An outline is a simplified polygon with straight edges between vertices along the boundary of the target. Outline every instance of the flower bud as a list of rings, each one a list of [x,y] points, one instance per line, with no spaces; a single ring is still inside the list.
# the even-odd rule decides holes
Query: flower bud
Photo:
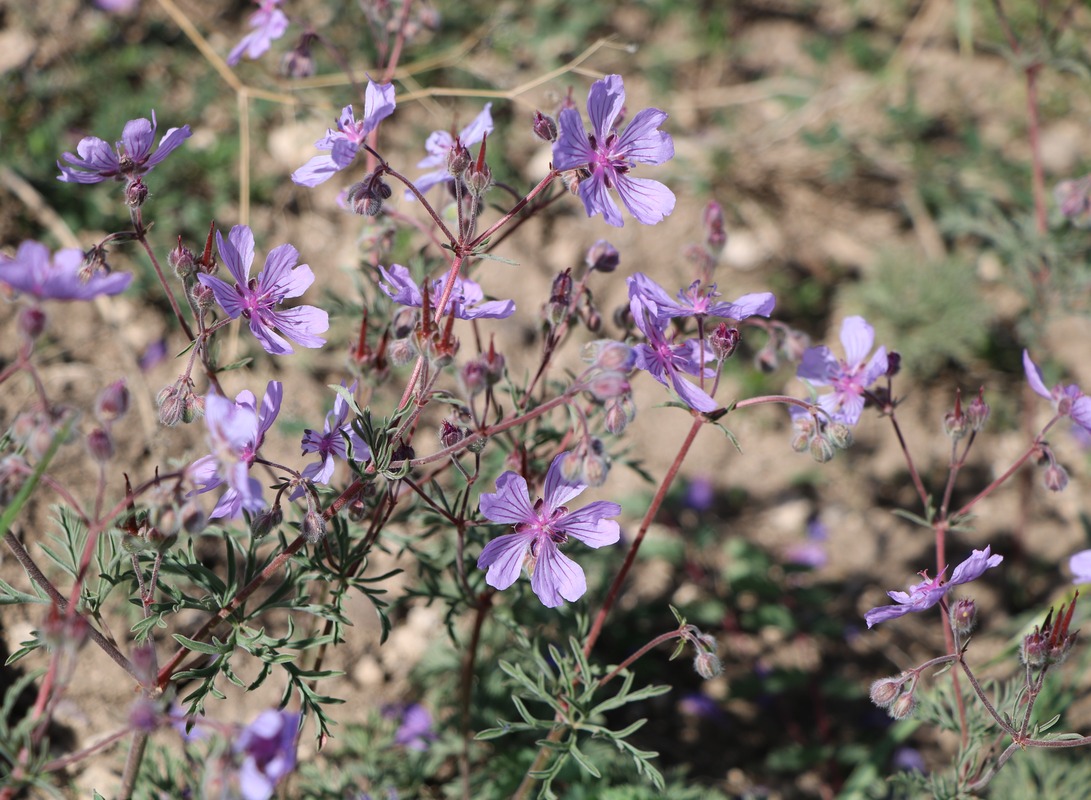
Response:
[[[556,141],[558,136],[558,129],[556,121],[551,117],[541,113],[540,111],[535,111],[532,122],[532,129],[534,134],[543,141],[551,143]]]
[[[469,166],[465,174],[464,179],[471,194],[480,199],[493,183],[492,173],[485,160],[487,137],[487,133],[482,139],[477,161]]]
[[[215,295],[211,287],[199,282],[194,282],[190,285],[189,292],[190,298],[196,308],[202,311],[207,311],[213,308],[216,304]]]
[[[207,517],[199,504],[191,499],[185,502],[181,507],[179,514],[181,518],[181,528],[191,535],[196,535],[203,531],[207,524]]]
[[[104,428],[96,427],[87,435],[86,442],[87,449],[93,459],[100,464],[105,464],[114,456],[114,448],[112,440],[109,434]]]
[[[560,472],[565,481],[574,484],[578,483],[582,480],[583,464],[581,455],[576,451],[568,451],[563,457],[560,463]]]
[[[182,421],[187,424],[204,417],[205,398],[189,391],[185,399],[182,415]]]
[[[1067,487],[1069,479],[1068,474],[1064,467],[1054,462],[1048,465],[1043,473],[1043,481],[1045,486],[1049,491],[1056,492],[1062,491]]]
[[[19,314],[18,321],[18,328],[21,335],[29,341],[35,340],[44,330],[47,318],[45,313],[39,306],[31,306],[22,309]]]
[[[705,208],[702,219],[705,235],[706,244],[711,252],[715,254],[721,252],[726,245],[727,239],[723,209],[717,201],[710,201]]]
[[[158,410],[158,417],[160,424],[170,427],[177,425],[182,419],[185,407],[185,399],[177,383],[166,387],[159,392],[156,399]]]
[[[700,650],[694,658],[694,669],[702,678],[708,680],[716,677],[722,673],[722,662],[714,653]]]
[[[901,354],[896,351],[889,351],[887,355],[888,367],[886,373],[886,377],[895,377],[900,372]]]
[[[100,421],[107,422],[115,421],[126,413],[129,407],[130,397],[125,381],[121,379],[111,384],[101,391],[96,399],[95,414]]]
[[[833,446],[841,450],[845,450],[852,446],[854,439],[853,429],[847,424],[840,422],[835,422],[828,425],[826,430],[826,434]]]
[[[609,461],[602,452],[603,448],[601,440],[593,439],[593,445],[583,457],[581,468],[582,482],[589,486],[600,486],[605,483],[610,467]]]
[[[834,457],[836,450],[832,443],[825,434],[820,433],[812,438],[809,443],[809,450],[812,457],[817,463],[825,463],[829,461]]]
[[[250,530],[251,534],[254,539],[261,539],[279,527],[283,520],[283,513],[280,504],[276,503],[270,508],[257,513],[251,520]]]
[[[635,416],[635,406],[631,401],[630,396],[627,403],[622,398],[609,404],[606,410],[604,424],[607,431],[613,435],[618,436],[622,434]]]
[[[450,448],[455,446],[465,438],[467,431],[462,427],[451,422],[450,420],[444,419],[441,424],[440,433],[440,438],[444,448]]]
[[[632,369],[635,361],[636,351],[628,345],[614,340],[602,339],[585,344],[581,352],[581,358],[585,361],[602,370],[628,372]]]
[[[24,483],[25,478],[31,471],[30,465],[22,455],[13,454],[0,459],[0,506],[6,506],[12,501]]]
[[[458,137],[455,137],[452,146],[448,151],[446,165],[448,173],[456,179],[460,179],[472,162],[472,157],[467,148],[463,145]]]
[[[143,182],[141,178],[137,177],[129,182],[126,187],[126,204],[131,208],[138,208],[143,205],[147,198],[148,192],[147,186]]]
[[[598,400],[603,401],[612,399],[631,392],[631,385],[624,373],[604,370],[595,373],[583,384],[583,388]]]
[[[904,719],[911,715],[915,709],[916,703],[914,695],[909,691],[900,695],[889,707],[888,712],[891,717],[896,720]]]
[[[976,603],[971,599],[960,599],[950,607],[949,617],[951,626],[956,636],[964,637],[972,631],[976,623]]]
[[[737,349],[740,339],[739,329],[730,326],[724,322],[720,322],[709,337],[710,349],[720,361],[730,358]]]
[[[179,235],[177,245],[168,253],[167,260],[168,264],[172,269],[177,277],[184,280],[195,275],[197,270],[196,259],[192,251],[183,245],[181,237]]]
[[[311,544],[315,544],[326,536],[327,530],[327,524],[325,519],[320,512],[312,508],[307,511],[303,518],[301,526],[301,532],[306,541]]]
[[[486,388],[487,384],[485,367],[479,359],[473,359],[463,365],[459,373],[462,385],[467,393],[472,397],[478,394]]]
[[[869,695],[872,702],[880,708],[884,708],[892,704],[898,697],[901,693],[905,679],[901,677],[895,678],[885,678],[874,681],[871,685]]]
[[[291,79],[299,79],[312,76],[315,72],[315,64],[310,49],[311,41],[315,38],[314,34],[304,33],[300,38],[295,47],[283,56],[280,63],[280,72],[282,76]]]
[[[391,341],[388,348],[388,357],[391,364],[396,367],[404,365],[412,361],[415,355],[415,350],[408,338],[399,338]]]
[[[620,263],[620,255],[617,249],[604,239],[600,239],[589,249],[585,257],[585,262],[589,269],[604,273],[610,273],[616,270]]]
[[[974,431],[978,431],[982,430],[991,412],[990,406],[983,399],[983,387],[981,387],[978,394],[968,407],[967,412],[971,427]]]
[[[970,428],[969,421],[965,415],[953,411],[948,413],[944,416],[943,425],[944,433],[955,442],[966,436]]]
[[[496,384],[503,378],[505,370],[506,362],[505,357],[495,349],[493,341],[490,338],[490,347],[480,358],[481,363],[485,368],[485,375],[487,382],[490,386]]]

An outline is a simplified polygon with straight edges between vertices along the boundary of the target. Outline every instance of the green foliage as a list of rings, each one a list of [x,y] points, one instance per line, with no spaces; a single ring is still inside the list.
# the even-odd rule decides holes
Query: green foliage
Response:
[[[872,276],[866,281],[844,288],[840,294],[840,304],[848,312],[861,314],[876,326],[876,341],[902,354],[902,368],[918,379],[934,376],[949,363],[967,366],[980,352],[989,335],[989,327],[994,313],[984,297],[973,268],[959,259],[930,261],[906,252],[887,252],[879,261]]]

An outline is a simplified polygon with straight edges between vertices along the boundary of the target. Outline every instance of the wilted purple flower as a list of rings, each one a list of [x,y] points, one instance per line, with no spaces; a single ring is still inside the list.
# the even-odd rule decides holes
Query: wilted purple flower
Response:
[[[298,712],[290,712],[282,710],[265,710],[240,733],[233,750],[244,757],[238,773],[240,794],[243,800],[269,800],[273,795],[276,785],[296,767],[296,742],[301,716]]]
[[[480,285],[469,279],[460,276],[456,279],[444,313],[452,313],[456,318],[468,320],[483,318],[500,319],[510,316],[516,310],[512,300],[483,301],[484,295]],[[412,278],[408,269],[394,263],[390,268],[380,267],[380,271],[386,283],[380,283],[380,288],[394,301],[404,306],[421,307],[423,303],[421,289]],[[443,277],[432,281],[429,297],[431,309],[435,309],[441,298],[447,278]]]
[[[437,738],[432,729],[432,717],[426,708],[419,704],[413,703],[403,707],[393,706],[388,709],[390,716],[400,717],[400,724],[394,738],[394,744],[403,746],[409,749],[420,751],[426,750],[431,742]]]
[[[579,180],[578,191],[589,217],[601,213],[608,224],[618,227],[623,225],[621,214],[608,189],[615,188],[631,215],[644,224],[655,224],[673,211],[676,197],[667,187],[656,181],[630,177],[628,173],[636,163],[658,165],[674,157],[673,138],[657,128],[667,119],[667,113],[655,108],[645,109],[636,114],[620,136],[613,127],[624,109],[625,95],[622,78],[618,75],[609,75],[593,84],[589,92],[587,108],[593,131],[589,134],[585,131],[579,112],[573,108],[562,109],[559,116],[559,136],[552,148],[554,167],[561,171],[584,169],[591,174]]]
[[[425,168],[434,170],[414,180],[414,186],[423,194],[437,184],[454,181],[454,177],[450,173],[447,168],[448,155],[456,140],[447,130],[438,130],[431,133],[426,142],[425,147],[429,155],[417,164],[417,168]],[[457,141],[465,148],[480,143],[484,136],[493,132],[493,121],[491,115],[491,103],[487,103],[475,119],[458,134]],[[407,197],[415,197],[412,193],[407,191]]]
[[[217,230],[216,239],[220,255],[235,281],[232,285],[216,276],[199,273],[198,278],[202,284],[212,289],[219,304],[232,320],[242,316],[249,320],[250,329],[266,351],[275,355],[291,354],[294,350],[278,332],[300,346],[314,348],[322,346],[326,340],[317,335],[328,330],[328,312],[312,306],[299,306],[282,312],[273,309],[286,299],[300,296],[314,281],[314,275],[307,264],[296,266],[299,259],[298,251],[289,244],[279,245],[268,254],[264,267],[255,280],[250,278],[250,269],[254,259],[254,236],[248,226],[234,226],[226,242]]]
[[[497,479],[497,492],[482,494],[480,504],[481,513],[492,522],[515,525],[514,533],[502,535],[485,546],[478,560],[478,568],[487,568],[486,583],[500,591],[514,584],[525,566],[531,578],[531,588],[546,607],[557,607],[563,600],[576,601],[586,592],[586,578],[580,566],[560,552],[559,548],[573,536],[593,548],[616,543],[621,538],[618,523],[607,518],[620,514],[621,508],[617,503],[596,501],[575,512],[570,512],[565,504],[588,488],[586,484],[566,481],[561,470],[564,453],[553,459],[545,477],[544,496],[532,505],[526,480],[515,472],[506,472]]]
[[[77,156],[67,152],[62,155],[69,165],[56,162],[62,173],[58,176],[59,181],[86,184],[94,184],[110,178],[132,178],[146,174],[182,143],[191,133],[189,126],[169,129],[159,142],[158,148],[152,155],[152,146],[157,126],[156,117],[153,109],[151,121],[141,118],[128,121],[123,130],[122,138],[113,148],[105,141],[96,137],[84,137],[77,146]]]
[[[339,393],[335,399],[332,411],[327,414],[322,433],[306,428],[302,441],[302,453],[317,453],[321,460],[307,465],[302,472],[303,477],[320,484],[328,484],[335,468],[335,457],[347,461],[348,455],[346,436],[352,446],[354,461],[363,462],[370,458],[370,452],[366,444],[358,435],[348,420],[350,409],[349,405]],[[356,392],[356,382],[347,388],[350,393]]]
[[[842,325],[840,337],[846,355],[845,359],[837,359],[827,346],[812,347],[804,353],[796,376],[816,386],[833,386],[834,392],[818,397],[818,404],[829,413],[834,421],[852,425],[857,423],[864,407],[864,391],[887,371],[888,362],[885,347],[880,346],[865,364],[874,342],[874,329],[861,316],[853,316],[845,319]]]
[[[710,412],[719,407],[716,401],[701,389],[682,378],[682,374],[701,375],[706,378],[714,377],[715,373],[700,363],[701,355],[700,343],[694,339],[680,345],[673,344],[666,336],[665,331],[669,320],[656,314],[656,306],[647,301],[630,278],[629,286],[630,306],[635,324],[647,339],[647,343],[634,345],[635,368],[647,370],[651,376],[665,386],[670,386],[689,407],[701,412]],[[710,349],[706,348],[704,356],[706,361],[715,358]]]
[[[934,606],[942,600],[950,588],[956,585],[965,584],[978,578],[988,569],[998,566],[1003,560],[1003,555],[991,555],[991,546],[986,546],[985,550],[974,550],[970,556],[955,568],[949,581],[943,582],[943,570],[935,579],[929,580],[925,573],[921,573],[923,580],[910,588],[909,592],[891,591],[887,593],[898,604],[873,608],[864,615],[869,628],[879,623],[913,612],[925,610]]]
[[[249,26],[254,29],[244,37],[230,52],[227,59],[228,66],[236,66],[244,54],[251,60],[257,59],[270,49],[272,41],[284,35],[289,23],[287,17],[279,8],[282,0],[255,0],[259,7],[250,17]]]
[[[81,278],[84,255],[79,249],[61,249],[51,259],[49,249],[43,244],[28,240],[20,245],[13,259],[0,254],[0,281],[15,290],[41,299],[66,300],[89,300],[99,295],[115,295],[124,291],[132,280],[132,275],[128,273],[94,273],[86,281]]]
[[[365,95],[364,117],[357,122],[351,105],[344,107],[338,122],[338,130],[329,129],[326,136],[314,143],[318,149],[332,151],[327,155],[315,156],[292,174],[292,180],[297,184],[313,187],[325,182],[335,173],[349,166],[358,151],[374,128],[395,110],[395,92],[392,84],[376,84],[369,80]]]
[[[686,289],[679,291],[675,300],[660,285],[643,273],[636,273],[629,278],[630,296],[635,292],[641,295],[645,302],[655,307],[657,316],[666,319],[691,316],[728,318],[740,321],[754,315],[768,317],[774,309],[776,300],[773,294],[768,292],[747,294],[731,302],[714,302],[720,295],[713,284],[703,292],[699,291],[701,282],[696,280]]]
[[[279,412],[282,399],[282,383],[270,380],[259,412],[256,406],[256,398],[251,391],[241,391],[233,402],[211,391],[205,399],[205,419],[208,426],[211,454],[194,461],[186,471],[197,488],[196,493],[205,493],[227,482],[228,488],[210,515],[211,518],[235,518],[243,509],[252,513],[264,508],[261,482],[249,475],[249,470],[263,442],[264,437]]]
[[[1073,583],[1081,584],[1086,583],[1091,583],[1091,550],[1083,550],[1071,556],[1069,560],[1069,567],[1073,575]]]
[[[1023,361],[1026,377],[1032,389],[1041,396],[1050,399],[1059,415],[1070,417],[1085,430],[1091,431],[1091,397],[1086,396],[1075,384],[1064,385],[1058,384],[1051,390],[1046,387],[1040,370],[1030,357],[1028,350],[1023,351]]]

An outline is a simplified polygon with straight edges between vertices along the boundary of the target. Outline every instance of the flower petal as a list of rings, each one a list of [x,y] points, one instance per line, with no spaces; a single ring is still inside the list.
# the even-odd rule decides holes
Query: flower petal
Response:
[[[526,480],[520,475],[512,471],[507,471],[497,479],[497,493],[485,493],[481,495],[479,505],[482,514],[492,522],[515,525],[520,523],[537,521],[537,516],[531,503]]]
[[[562,604],[562,600],[575,601],[582,597],[587,588],[584,572],[578,564],[563,554],[552,541],[546,540],[540,547],[531,582],[532,589],[546,607],[553,608]]]

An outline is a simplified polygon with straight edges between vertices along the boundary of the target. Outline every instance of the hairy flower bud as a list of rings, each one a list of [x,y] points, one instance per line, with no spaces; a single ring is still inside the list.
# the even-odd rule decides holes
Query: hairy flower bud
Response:
[[[100,421],[109,422],[117,420],[127,412],[130,402],[130,394],[123,378],[109,385],[99,393],[95,405],[95,415]]]
[[[604,239],[600,239],[589,249],[585,257],[585,262],[589,269],[604,273],[610,273],[616,270],[620,263],[620,254],[614,246]]]
[[[312,76],[315,72],[315,64],[310,49],[311,41],[317,37],[311,33],[304,33],[297,42],[296,46],[282,57],[280,64],[280,72],[282,76],[291,79],[299,79]]]
[[[956,636],[964,637],[972,631],[976,623],[976,605],[973,599],[960,599],[950,606],[949,618],[952,629]]]
[[[582,458],[577,451],[571,451],[566,453],[560,463],[560,473],[565,480],[570,483],[577,483],[581,480],[583,468]]]
[[[1069,480],[1068,474],[1064,467],[1054,462],[1048,465],[1043,473],[1043,481],[1045,486],[1049,491],[1056,492],[1062,491],[1067,487]]]
[[[696,655],[694,659],[694,669],[702,678],[708,680],[716,677],[722,673],[722,663],[715,653],[700,650]]]
[[[605,415],[604,426],[608,432],[616,436],[621,435],[635,417],[636,407],[630,393],[616,399],[607,406]]]
[[[811,455],[814,460],[819,463],[826,463],[832,459],[836,453],[836,449],[830,440],[824,433],[820,433],[811,439],[808,446]]]
[[[534,134],[543,141],[551,143],[556,141],[558,136],[558,128],[555,120],[551,117],[541,113],[540,111],[535,111],[532,122],[532,129]]]
[[[896,351],[889,351],[887,354],[887,359],[888,367],[886,372],[886,376],[891,378],[896,376],[900,372],[901,354]]]
[[[148,194],[148,188],[143,182],[141,178],[137,177],[127,184],[125,192],[127,205],[135,209],[143,205],[147,198]]]
[[[178,424],[182,419],[185,408],[185,398],[178,384],[173,384],[162,389],[158,394],[156,400],[158,408],[158,419],[161,424],[170,427]]]
[[[914,696],[911,692],[907,692],[900,695],[888,708],[888,712],[891,717],[896,720],[904,719],[911,715],[915,709],[916,705],[916,701]]]
[[[306,513],[303,518],[301,525],[301,532],[305,540],[311,544],[315,544],[326,536],[327,530],[327,524],[325,518],[317,509],[311,508]]]
[[[387,354],[391,365],[397,367],[405,365],[412,361],[415,355],[415,350],[408,338],[400,338],[392,340],[389,344]]]
[[[712,351],[718,360],[725,360],[731,357],[737,349],[740,339],[739,329],[730,326],[724,322],[720,322],[709,336],[709,344]]]
[[[205,398],[189,391],[185,398],[182,416],[182,421],[187,424],[200,419],[204,416]]]
[[[881,708],[885,708],[891,705],[900,696],[905,680],[902,676],[894,678],[884,678],[874,681],[871,685],[869,696],[872,702],[877,706]]]
[[[45,312],[39,306],[32,306],[21,309],[18,318],[18,329],[21,335],[30,342],[38,338],[44,330],[47,319]]]
[[[108,431],[100,427],[96,427],[87,435],[86,442],[88,452],[95,461],[101,464],[108,462],[114,456],[114,447],[112,439]]]
[[[485,133],[482,140],[477,160],[469,166],[465,174],[464,179],[471,194],[475,197],[481,198],[493,183],[492,173],[485,160],[487,137]]]
[[[279,527],[283,520],[283,513],[279,503],[275,503],[273,506],[258,513],[252,518],[250,528],[251,535],[255,539],[261,539]]]
[[[441,424],[440,431],[440,439],[444,448],[449,448],[453,447],[463,440],[467,434],[465,428],[452,422],[448,419],[444,419]]]
[[[625,374],[620,372],[603,370],[595,373],[583,384],[583,388],[600,401],[606,401],[630,393],[631,385]]]
[[[976,397],[969,405],[966,413],[973,431],[978,431],[982,430],[990,414],[991,408],[983,399],[983,386]]]
[[[447,154],[446,168],[449,174],[457,179],[461,178],[472,162],[472,156],[467,148],[463,145],[458,137],[455,137],[452,145]]]
[[[581,352],[581,358],[595,367],[603,370],[627,372],[632,371],[636,356],[636,351],[628,345],[614,340],[603,339],[591,342],[585,345]]]

